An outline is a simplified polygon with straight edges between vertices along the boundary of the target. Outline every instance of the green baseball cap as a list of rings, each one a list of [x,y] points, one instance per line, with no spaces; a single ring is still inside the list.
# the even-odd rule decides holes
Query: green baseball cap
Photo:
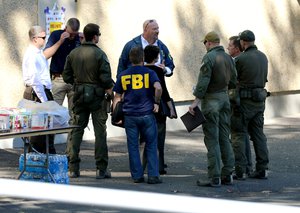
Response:
[[[241,40],[249,42],[255,41],[255,36],[253,32],[249,30],[246,30],[242,32],[239,34],[239,40]]]
[[[206,34],[206,35],[202,41],[202,42],[206,41],[213,42],[220,42],[220,38],[218,34],[214,31],[212,31]]]

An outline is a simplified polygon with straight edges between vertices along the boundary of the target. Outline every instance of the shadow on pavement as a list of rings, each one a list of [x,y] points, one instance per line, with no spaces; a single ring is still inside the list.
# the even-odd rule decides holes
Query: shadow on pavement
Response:
[[[272,119],[271,121],[267,121],[265,127],[265,132],[267,136],[270,157],[269,172],[269,180],[262,180],[248,179],[244,181],[235,181],[233,186],[223,186],[219,188],[197,187],[196,180],[202,177],[206,177],[207,160],[206,159],[206,149],[203,142],[203,136],[202,129],[198,128],[191,133],[188,133],[184,130],[173,132],[168,132],[165,147],[165,158],[167,166],[167,174],[162,176],[163,183],[156,185],[150,185],[146,183],[138,184],[134,184],[130,178],[128,157],[125,137],[108,138],[109,156],[109,168],[113,177],[110,179],[99,180],[95,179],[94,145],[93,141],[83,141],[81,149],[81,177],[76,179],[70,179],[70,185],[74,185],[117,189],[132,190],[148,192],[155,192],[167,194],[214,198],[219,198],[233,200],[268,203],[300,207],[300,181],[299,177],[300,171],[300,157],[299,152],[300,142],[298,138],[300,127],[300,116],[293,117]],[[136,212],[124,210],[108,208],[93,208],[93,206],[74,205],[41,201],[29,201],[22,199],[16,199],[4,197],[0,197],[0,211],[9,210],[9,212],[18,212],[21,208],[23,212],[42,212],[46,209],[52,212],[101,212],[105,211],[110,212]],[[0,178],[15,178],[18,174],[18,158],[23,149],[0,149]],[[59,144],[55,146],[59,153],[63,154],[65,149],[65,144]],[[255,159],[254,151],[252,149],[253,159]]]

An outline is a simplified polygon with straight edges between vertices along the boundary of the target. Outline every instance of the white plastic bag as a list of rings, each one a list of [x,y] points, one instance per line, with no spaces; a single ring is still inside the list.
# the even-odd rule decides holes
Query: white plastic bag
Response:
[[[57,102],[53,101],[49,101],[41,103],[28,100],[24,99],[22,99],[18,104],[18,108],[24,108],[27,110],[34,112],[46,112],[49,114],[53,115],[53,126],[55,127],[60,126],[67,126],[70,119],[69,111],[67,108],[60,105]]]

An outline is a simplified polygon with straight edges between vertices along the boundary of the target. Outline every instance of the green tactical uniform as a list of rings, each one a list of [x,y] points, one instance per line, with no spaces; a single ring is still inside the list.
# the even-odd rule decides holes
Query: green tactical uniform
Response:
[[[240,90],[240,108],[234,112],[231,123],[232,133],[232,142],[235,155],[235,168],[237,176],[242,176],[242,174],[246,173],[247,161],[245,150],[245,141],[249,134],[254,146],[254,150],[256,155],[256,171],[260,172],[268,169],[268,164],[269,160],[268,155],[267,140],[263,130],[266,91],[264,88],[267,81],[268,67],[268,60],[264,53],[260,52],[254,44],[245,50],[236,60],[236,66]]]
[[[234,156],[231,144],[229,139],[230,129],[230,114],[231,112],[228,94],[228,87],[231,88],[236,86],[236,72],[233,60],[230,56],[226,54],[222,46],[216,46],[208,51],[203,59],[197,84],[193,94],[201,100],[201,108],[205,117],[208,121],[202,125],[204,136],[204,142],[208,151],[207,155],[208,159],[208,177],[210,178],[227,176],[232,173],[234,165]]]
[[[73,102],[74,102],[73,112],[74,114],[74,124],[81,126],[72,131],[67,150],[69,155],[69,168],[70,172],[79,172],[80,156],[79,158],[80,147],[84,131],[88,124],[90,115],[91,113],[95,136],[95,157],[97,169],[105,171],[108,165],[108,156],[106,124],[108,117],[106,110],[104,97],[105,93],[105,89],[111,89],[113,86],[113,81],[111,77],[111,71],[110,64],[106,55],[99,47],[92,42],[85,42],[80,46],[72,51],[67,58],[63,74],[63,78],[66,83],[73,84],[75,93]]]

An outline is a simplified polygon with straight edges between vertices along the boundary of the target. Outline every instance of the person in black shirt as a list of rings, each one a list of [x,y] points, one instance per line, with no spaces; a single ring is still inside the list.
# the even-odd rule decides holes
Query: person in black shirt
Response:
[[[159,56],[160,50],[158,46],[152,45],[147,45],[144,50],[144,54],[145,66],[155,71],[161,83],[162,88],[163,90],[161,100],[162,104],[164,104],[168,106],[170,110],[170,118],[176,118],[176,115],[175,110],[172,105],[170,96],[166,85],[165,78],[164,69],[161,67],[155,64],[159,58]],[[158,143],[157,143],[159,162],[159,172],[161,175],[167,173],[165,169],[164,155],[164,151],[166,134],[166,120],[167,116],[163,114],[162,109],[162,107],[160,107],[159,112],[155,114],[158,131]],[[145,155],[143,155],[143,161],[145,165],[145,159]]]

